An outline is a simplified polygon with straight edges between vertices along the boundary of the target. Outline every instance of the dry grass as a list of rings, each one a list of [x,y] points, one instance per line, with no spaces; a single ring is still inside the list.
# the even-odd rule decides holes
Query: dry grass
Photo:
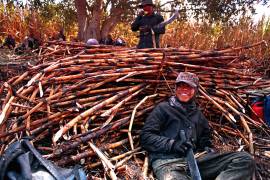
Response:
[[[23,9],[16,7],[9,8],[8,10],[4,8],[4,6],[0,4],[0,44],[8,34],[10,34],[14,37],[15,37],[16,42],[21,42],[25,37],[31,35],[29,34],[33,34],[35,38],[39,39],[41,43],[42,42],[45,41],[49,39],[49,37],[54,37],[59,31],[62,27],[62,24],[58,16],[48,21],[43,20],[41,16],[37,12],[28,10],[29,9]],[[74,28],[69,32],[65,32],[70,36],[74,36]]]
[[[163,47],[170,46],[174,47],[178,47],[182,46],[190,48],[206,50],[209,49],[221,49],[230,47],[234,47],[247,45],[264,40],[270,45],[270,18],[267,22],[263,19],[256,24],[253,23],[250,19],[243,17],[239,22],[233,25],[219,24],[198,23],[182,22],[175,22],[167,27],[166,34],[162,36],[161,46]],[[137,33],[135,33],[130,30],[130,24],[119,24],[116,28],[112,34],[114,38],[121,37],[126,40],[129,46],[131,47],[136,45],[138,41]],[[257,57],[269,57],[269,47],[263,46],[249,52],[251,54]]]
[[[253,24],[253,22],[246,18],[242,18],[238,23],[233,25],[215,24],[209,24],[205,23],[197,24],[198,23],[193,24],[185,22],[177,22],[171,25],[167,28],[167,32],[164,36],[162,42],[163,46],[168,46],[166,45],[177,47],[182,46],[192,48],[205,50],[210,49],[221,49],[230,47],[234,47],[247,45],[264,40],[269,44],[270,42],[270,19],[267,21],[262,20],[257,24]],[[262,57],[266,54],[269,58],[269,49],[265,46],[260,47],[262,48],[257,48],[256,51],[250,52],[254,55]]]

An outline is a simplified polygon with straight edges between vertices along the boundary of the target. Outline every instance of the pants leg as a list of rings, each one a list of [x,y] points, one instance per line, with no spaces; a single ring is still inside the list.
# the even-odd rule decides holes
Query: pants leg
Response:
[[[202,178],[202,179],[207,180],[240,180],[250,180],[255,170],[255,162],[251,156],[248,153],[244,152],[233,152],[229,153],[219,154],[216,153],[212,154],[208,154],[203,157],[198,159],[198,165]]]
[[[191,180],[191,179],[187,174],[187,164],[182,160],[178,161],[162,160],[159,160],[155,161],[154,165],[152,165],[153,169],[155,175],[158,180]]]

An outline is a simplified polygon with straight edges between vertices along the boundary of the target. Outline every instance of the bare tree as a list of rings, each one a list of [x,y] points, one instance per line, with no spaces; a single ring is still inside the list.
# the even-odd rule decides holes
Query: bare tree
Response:
[[[85,0],[75,0],[75,5],[77,12],[77,16],[79,29],[78,38],[81,40],[85,41],[89,38],[94,38],[98,40],[106,37],[119,22],[123,21],[124,18],[130,16],[136,7],[137,1],[115,0],[110,0],[106,1],[100,0],[89,1]]]

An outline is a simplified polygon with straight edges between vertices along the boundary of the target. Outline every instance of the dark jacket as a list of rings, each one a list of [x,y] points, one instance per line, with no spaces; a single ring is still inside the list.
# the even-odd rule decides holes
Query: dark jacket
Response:
[[[181,140],[180,135],[180,130],[184,130],[189,138],[192,140],[196,147],[193,151],[202,151],[206,146],[211,147],[210,132],[208,122],[200,110],[196,107],[196,103],[194,101],[189,104],[181,104],[179,100],[176,97],[172,96],[169,100],[158,104],[149,116],[146,121],[141,133],[141,144],[143,148],[149,152],[150,162],[152,162],[157,159],[163,159],[180,158],[181,156],[173,152],[173,146],[176,140]]]
[[[157,28],[154,27],[154,26],[159,24],[164,21],[163,17],[161,15],[153,13],[155,14],[148,16],[138,16],[132,24],[131,27],[132,31],[136,31],[140,30],[140,34],[139,37],[140,37],[138,46],[136,47],[141,49],[144,48],[151,48],[155,47],[153,45],[151,27],[155,35],[156,47],[158,48],[159,46],[160,34],[164,34],[165,32],[165,27]],[[143,27],[148,27],[143,29],[145,30],[141,30],[139,29]]]

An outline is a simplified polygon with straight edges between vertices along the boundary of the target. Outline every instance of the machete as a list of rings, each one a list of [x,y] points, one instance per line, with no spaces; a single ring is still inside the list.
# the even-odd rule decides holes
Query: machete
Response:
[[[192,179],[193,180],[201,180],[201,177],[197,163],[195,158],[194,155],[192,148],[190,148],[187,150],[187,154],[186,158],[189,168]],[[186,137],[185,131],[183,130],[180,131],[181,141],[184,142],[185,142],[187,138]]]
[[[175,10],[174,14],[168,19],[167,20],[162,22],[159,24],[154,26],[154,28],[160,28],[164,27],[169,24],[171,23],[178,18],[179,14],[179,7],[176,7]]]
[[[151,29],[152,38],[153,48],[156,48],[156,43],[155,34],[153,30],[153,28],[160,28],[164,27],[169,24],[171,23],[178,18],[179,14],[179,7],[176,7],[175,10],[174,14],[168,19],[167,20],[160,23],[161,24],[156,25],[152,28]]]

